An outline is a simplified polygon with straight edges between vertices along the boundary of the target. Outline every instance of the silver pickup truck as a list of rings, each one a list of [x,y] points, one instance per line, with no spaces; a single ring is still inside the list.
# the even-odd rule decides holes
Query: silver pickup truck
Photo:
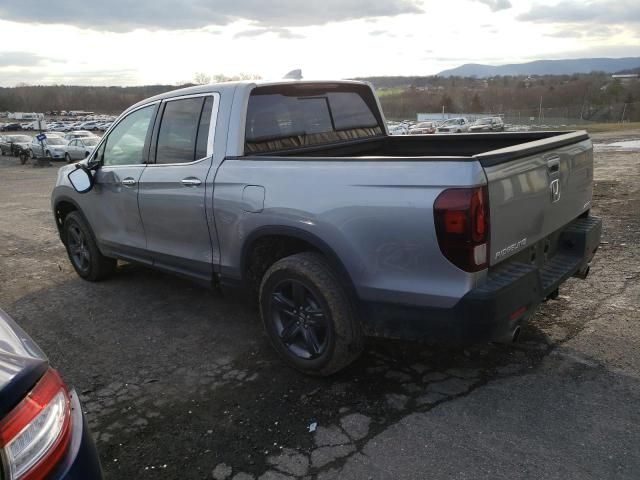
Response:
[[[145,100],[124,111],[86,161],[61,168],[51,197],[55,221],[74,268],[84,280],[99,281],[113,272],[118,258],[186,276],[207,285],[241,289],[259,301],[261,316],[272,344],[289,364],[309,374],[328,375],[346,366],[359,355],[366,335],[444,342],[482,342],[517,338],[521,325],[544,299],[557,295],[559,285],[572,276],[585,277],[600,240],[601,221],[591,215],[593,156],[591,140],[584,131],[390,136],[374,91],[369,84],[345,81],[327,82],[285,81],[227,83],[182,89]]]

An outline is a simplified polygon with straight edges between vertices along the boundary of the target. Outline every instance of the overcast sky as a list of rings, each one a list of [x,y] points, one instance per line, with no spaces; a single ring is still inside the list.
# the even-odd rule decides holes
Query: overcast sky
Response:
[[[540,59],[640,56],[640,0],[321,0],[101,0],[93,2],[84,0],[0,0],[0,86],[12,86],[19,83],[40,84],[115,85],[174,84],[191,81],[196,73],[233,75],[241,73],[257,74],[265,78],[279,78],[290,69],[302,68],[305,78],[345,78],[375,75],[428,75],[466,63],[504,64]]]

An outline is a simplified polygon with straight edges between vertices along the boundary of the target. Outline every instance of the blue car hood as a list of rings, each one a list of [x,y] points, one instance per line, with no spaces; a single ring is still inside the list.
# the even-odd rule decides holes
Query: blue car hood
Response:
[[[4,311],[0,309],[0,418],[2,418],[21,401],[48,369],[48,359],[35,343]]]

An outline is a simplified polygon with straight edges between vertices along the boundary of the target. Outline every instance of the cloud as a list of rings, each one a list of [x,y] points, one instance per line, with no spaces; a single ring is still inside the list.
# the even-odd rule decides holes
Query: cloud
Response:
[[[6,52],[0,52],[0,67],[31,67],[40,65],[45,62],[45,58],[32,52],[14,51],[8,51]]]
[[[243,31],[240,32],[234,35],[234,38],[243,38],[250,37],[248,38],[256,37],[262,35],[271,33],[276,34],[279,38],[286,39],[300,39],[305,38],[303,35],[294,33],[288,29],[279,27],[273,28],[268,28],[259,28]]]
[[[623,32],[622,28],[614,26],[600,25],[584,25],[580,26],[572,25],[559,27],[555,31],[546,35],[546,36],[556,38],[601,38],[610,37]]]
[[[616,0],[612,1],[596,0],[566,0],[554,5],[550,5],[535,3],[529,11],[519,15],[517,20],[539,23],[588,23],[592,22],[600,24],[624,24],[640,22],[640,2],[636,0]]]
[[[494,12],[511,8],[513,6],[509,0],[476,0],[481,3],[487,5]]]
[[[31,85],[93,85],[97,86],[120,85],[133,85],[138,83],[137,71],[132,69],[108,70],[92,70],[81,72],[55,73],[45,68],[26,68],[15,71],[7,71],[0,68],[0,85],[5,86],[11,86],[24,83]]]
[[[42,14],[42,0],[37,0],[4,1],[0,7],[0,17],[4,20],[27,23],[65,24],[79,27],[118,32],[124,32],[139,28],[158,30],[170,30],[200,28],[211,25],[225,25],[239,19],[254,21],[260,26],[282,27],[320,25],[335,21],[371,18],[423,12],[421,0],[328,0],[302,3],[297,0],[140,0],[112,0],[87,4],[86,0],[57,0],[54,7],[46,9],[46,15]],[[494,3],[508,0],[480,0]]]

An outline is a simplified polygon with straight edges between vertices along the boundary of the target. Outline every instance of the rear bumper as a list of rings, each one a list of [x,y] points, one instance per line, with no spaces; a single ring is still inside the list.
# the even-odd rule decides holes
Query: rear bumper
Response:
[[[63,480],[84,480],[88,479],[99,480],[103,478],[99,459],[95,444],[89,430],[85,419],[76,393],[72,390],[71,395],[72,421],[72,433],[70,445],[67,453],[65,457],[49,478]]]
[[[562,283],[572,276],[580,276],[587,268],[600,243],[601,231],[601,221],[598,217],[589,216],[575,220],[560,233],[557,253],[542,266],[516,261],[506,262],[491,271],[485,284],[468,292],[454,307],[448,309],[419,307],[398,304],[367,302],[361,306],[361,317],[366,335],[448,343],[474,343],[510,339],[518,326],[533,313],[537,306],[556,290]]]

